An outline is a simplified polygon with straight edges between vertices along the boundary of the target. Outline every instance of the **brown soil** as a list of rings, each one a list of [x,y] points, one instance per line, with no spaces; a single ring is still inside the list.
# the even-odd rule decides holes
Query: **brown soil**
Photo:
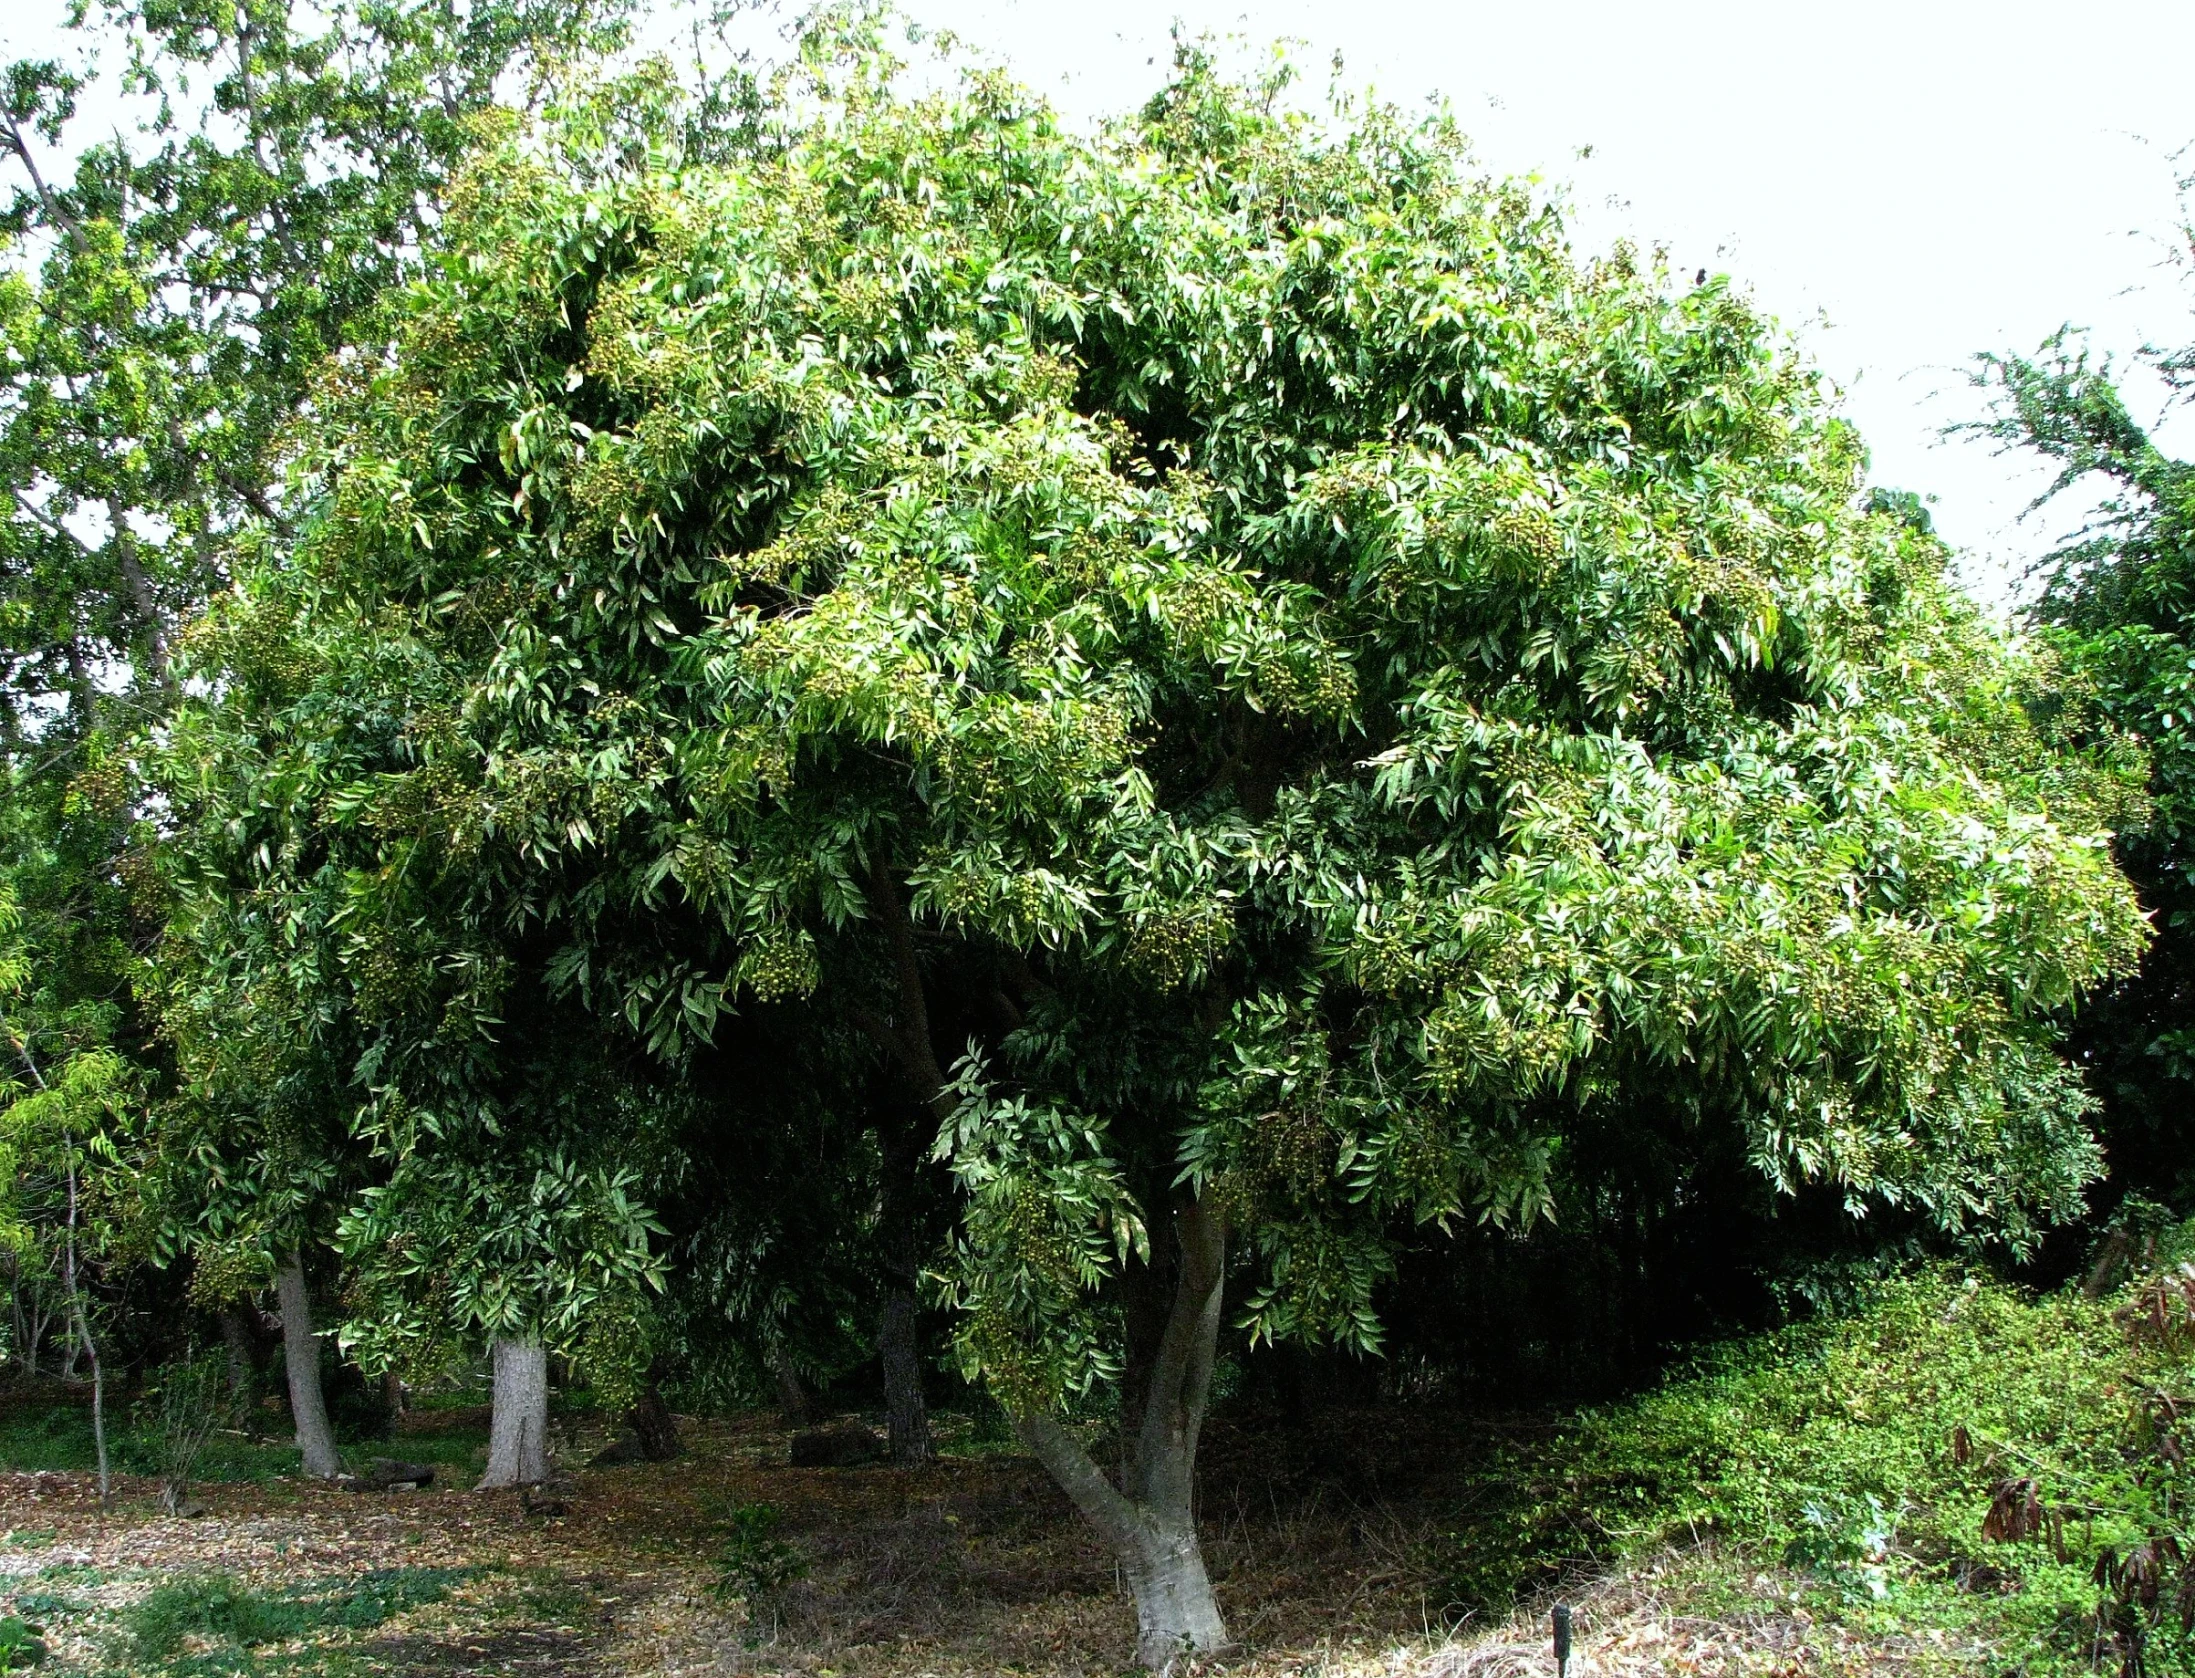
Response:
[[[1129,1667],[1134,1615],[1108,1561],[1034,1462],[961,1445],[925,1468],[790,1469],[787,1433],[762,1416],[684,1424],[689,1453],[679,1462],[574,1470],[558,1515],[530,1513],[517,1495],[452,1489],[366,1494],[295,1482],[194,1487],[205,1513],[186,1519],[158,1515],[150,1482],[124,1481],[111,1511],[100,1511],[88,1475],[0,1476],[0,1599],[61,1590],[86,1608],[49,1630],[53,1670],[125,1671],[127,1609],[162,1581],[222,1573],[257,1591],[336,1588],[373,1569],[436,1567],[479,1570],[442,1600],[371,1629],[271,1651],[240,1671],[294,1674],[553,1675],[807,1674],[811,1678],[974,1678],[1007,1672],[1085,1678]],[[1261,1678],[1542,1678],[1553,1669],[1537,1616],[1501,1627],[1442,1626],[1433,1613],[1432,1540],[1458,1492],[1459,1438],[1485,1438],[1487,1419],[1389,1412],[1254,1435],[1219,1426],[1207,1444],[1203,1517],[1209,1559],[1242,1654],[1222,1665]],[[1686,1621],[1668,1596],[1691,1562],[1582,1588],[1577,1678],[1654,1673],[1822,1674],[1972,1670],[1973,1652],[1850,1644],[1793,1610],[1722,1622]],[[780,1511],[772,1537],[799,1553],[806,1575],[751,1602],[724,1593],[721,1561],[733,1511],[760,1503]],[[580,1463],[603,1441],[580,1438],[565,1454]]]

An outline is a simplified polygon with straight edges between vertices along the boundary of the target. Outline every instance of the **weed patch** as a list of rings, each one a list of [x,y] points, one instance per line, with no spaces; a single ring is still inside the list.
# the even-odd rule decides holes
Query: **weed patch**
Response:
[[[438,1602],[478,1570],[421,1568],[381,1570],[342,1580],[326,1580],[276,1593],[259,1593],[222,1574],[177,1581],[156,1588],[124,1615],[131,1672],[159,1671],[175,1678],[194,1678],[200,1674],[253,1674],[273,1669],[254,1655],[258,1649],[327,1635],[371,1631],[398,1615]]]

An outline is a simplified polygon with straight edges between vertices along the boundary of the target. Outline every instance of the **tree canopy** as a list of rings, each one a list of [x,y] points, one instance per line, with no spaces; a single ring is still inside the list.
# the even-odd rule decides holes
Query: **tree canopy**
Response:
[[[298,1006],[356,1036],[348,1099],[395,1158],[454,1119],[440,1053],[497,1040],[507,986],[536,984],[682,1077],[739,1075],[714,1045],[731,1019],[781,1019],[873,1061],[929,1113],[962,1216],[932,1283],[957,1312],[956,1357],[992,1390],[1130,1568],[1151,1660],[1225,1639],[1196,1551],[1188,1495],[1218,1326],[1376,1349],[1378,1289],[1400,1234],[1460,1219],[1529,1224],[1584,1119],[1739,1133],[1762,1174],[2028,1245],[2097,1172],[2087,1096],[2053,1049],[2066,1010],[2137,961],[2146,927],[2105,839],[2133,797],[2124,747],[2045,735],[2030,705],[2037,670],[1947,583],[1943,547],[1864,483],[1865,451],[1803,359],[1723,280],[1687,287],[1629,250],[1581,260],[1544,194],[1482,176],[1446,119],[1295,108],[1281,83],[1235,86],[1193,50],[1147,109],[1088,135],[991,71],[904,93],[881,50],[820,31],[735,137],[699,142],[663,72],[575,91],[543,122],[510,121],[452,184],[421,269],[313,384],[296,436],[292,526],[186,636],[168,791],[201,878],[278,920],[305,905],[324,953]],[[1111,1482],[1058,1419],[1101,1383],[1121,1385],[1125,1466]]]

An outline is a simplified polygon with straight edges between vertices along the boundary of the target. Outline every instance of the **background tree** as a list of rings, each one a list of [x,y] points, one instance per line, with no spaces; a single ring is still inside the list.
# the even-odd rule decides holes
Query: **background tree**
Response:
[[[2067,739],[2107,750],[2135,742],[2148,753],[2150,807],[2120,823],[2117,850],[2159,932],[2137,975],[2108,992],[2074,1028],[2075,1051],[2105,1105],[2105,1128],[2115,1180],[2127,1192],[2166,1201],[2183,1211],[2195,1205],[2186,1116],[2195,1104],[2195,705],[2195,466],[2167,453],[2128,407],[2118,366],[2075,331],[2061,328],[2032,355],[1983,355],[1977,377],[1995,408],[1989,421],[1972,428],[2007,449],[2030,450],[2057,469],[2043,502],[2070,491],[2101,494],[2096,516],[2042,563],[2043,590],[2031,613],[2054,660],[2038,710]],[[2184,405],[2195,386],[2195,349],[2143,349],[2133,361],[2163,384],[2170,406]],[[2195,245],[2195,226],[2182,216],[2179,253],[2183,263]]]
[[[281,538],[284,431],[322,362],[412,261],[450,171],[499,99],[523,100],[533,78],[567,53],[609,51],[622,40],[622,12],[592,0],[297,8],[268,0],[247,5],[87,6],[73,22],[125,117],[112,134],[86,136],[77,109],[91,73],[54,61],[14,63],[0,78],[0,167],[10,176],[0,220],[0,483],[0,752],[7,777],[4,867],[43,945],[40,989],[79,1024],[96,1016],[136,1095],[166,1102],[172,1068],[152,1032],[159,1010],[132,993],[165,911],[156,848],[158,807],[136,802],[131,737],[158,724],[177,693],[172,665],[179,628],[227,583],[237,543]],[[217,1177],[289,1157],[251,1141],[221,1150],[182,1095],[175,1124],[159,1128],[161,1192],[193,1157]],[[203,1292],[216,1282],[256,1288],[267,1280],[209,1223],[191,1297],[217,1312],[238,1304]],[[318,1384],[295,1253],[280,1268],[291,1297],[292,1380]],[[299,1393],[315,1464],[331,1469],[334,1446]],[[172,1222],[151,1256],[181,1252]],[[288,1214],[254,1221],[257,1241]]]
[[[11,1062],[0,1075],[0,1238],[16,1257],[18,1287],[25,1270],[58,1282],[73,1350],[85,1356],[91,1372],[93,1434],[101,1503],[112,1494],[105,1420],[106,1369],[91,1299],[93,1275],[124,1238],[117,1226],[130,1201],[128,1193],[100,1180],[121,1165],[136,1098],[128,1064],[102,1041],[71,1041],[73,1020],[38,1017],[40,999],[32,992],[31,952],[21,934],[21,914],[5,881],[0,881],[0,1035]]]
[[[16,62],[0,88],[0,139],[17,177],[4,219],[11,275],[0,297],[0,473],[9,494],[0,533],[0,711],[8,728],[51,698],[88,706],[100,688],[165,689],[174,632],[227,578],[231,545],[245,526],[281,529],[281,439],[316,370],[411,258],[451,169],[474,142],[477,118],[563,54],[612,50],[622,39],[622,9],[602,0],[503,0],[296,9],[284,0],[240,4],[87,7],[78,28],[106,54],[135,130],[85,142],[71,131],[85,78],[57,61]]]
[[[1681,288],[1628,255],[1580,265],[1545,202],[1476,174],[1443,122],[1290,112],[1279,85],[1233,87],[1194,54],[1139,119],[1082,139],[998,76],[971,74],[953,97],[901,102],[882,54],[817,36],[742,152],[688,150],[670,91],[646,82],[583,95],[468,174],[386,342],[316,405],[296,556],[252,585],[298,645],[376,647],[418,696],[381,714],[375,786],[410,788],[391,827],[471,914],[558,941],[543,971],[677,1060],[734,1008],[794,1002],[863,1030],[961,1191],[962,1231],[935,1268],[965,1374],[984,1380],[1123,1564],[1152,1666],[1226,1642],[1193,1524],[1195,1458],[1225,1306],[1255,1335],[1373,1349],[1396,1240],[1448,1221],[1531,1222],[1575,1136],[1626,1134],[1644,1113],[1740,1142],[1761,1175],[2027,1245],[2096,1173],[2085,1097],[2052,1050],[2060,1012],[2135,960],[2144,928],[2099,833],[2123,791],[2116,758],[2044,749],[2018,699],[2028,672],[1946,585],[1941,545],[1864,496],[1862,451],[1788,347],[1723,284]],[[1089,1394],[1122,1391],[1118,1471],[1105,1473],[1071,1421]],[[310,677],[299,711],[359,711],[350,656]]]

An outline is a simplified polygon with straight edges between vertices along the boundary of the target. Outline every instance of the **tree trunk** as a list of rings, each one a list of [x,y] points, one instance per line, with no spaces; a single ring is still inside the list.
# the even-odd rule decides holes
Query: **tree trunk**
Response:
[[[19,1366],[18,1373],[36,1374],[35,1349],[28,1344],[26,1337],[26,1322],[22,1299],[22,1284],[19,1256],[11,1249],[6,1252],[10,1283],[12,1342],[13,1357]]]
[[[400,1374],[393,1369],[384,1373],[381,1384],[383,1406],[393,1430],[408,1410],[407,1394],[404,1382]]]
[[[239,1311],[233,1308],[224,1308],[217,1314],[226,1349],[228,1382],[231,1395],[238,1400],[246,1399],[251,1390],[254,1372],[253,1348],[250,1333]]]
[[[652,1377],[646,1382],[628,1420],[635,1431],[644,1459],[653,1462],[670,1461],[682,1454],[683,1447],[675,1416],[665,1402],[657,1380]]]
[[[103,1509],[111,1498],[110,1468],[104,1421],[103,1369],[83,1305],[78,1281],[76,1241],[79,1207],[76,1167],[72,1159],[67,1172],[67,1237],[65,1253],[65,1282],[77,1336],[89,1354],[93,1383],[93,1425],[100,1503]],[[75,1358],[72,1344],[71,1367]]]
[[[798,1372],[781,1345],[770,1352],[767,1363],[778,1390],[782,1423],[787,1427],[795,1429],[806,1427],[811,1419],[810,1401]]]
[[[1179,1244],[1172,1306],[1148,1369],[1142,1419],[1116,1489],[1073,1435],[1047,1414],[1018,1417],[1016,1431],[1115,1553],[1137,1604],[1139,1663],[1155,1672],[1168,1672],[1184,1659],[1224,1651],[1231,1643],[1201,1556],[1194,1515],[1195,1455],[1208,1400],[1222,1304],[1226,1234],[1220,1217],[1194,1201],[1178,1207],[1174,1224]]]
[[[881,1219],[887,1291],[878,1334],[892,1461],[911,1465],[929,1460],[931,1443],[921,1383],[916,1290],[920,1271],[920,1181],[926,1138],[935,1128],[920,1121],[923,1113],[940,1122],[951,1112],[943,1075],[930,1037],[929,1016],[912,924],[883,852],[872,858],[871,901],[890,940],[900,999],[894,1020],[862,1010],[856,1020],[874,1038],[907,1082],[907,1093],[882,1096],[875,1113],[883,1162]],[[918,1100],[911,1112],[904,1097],[910,1091]]]
[[[27,1345],[29,1349],[26,1374],[34,1379],[39,1374],[38,1352],[45,1339],[53,1319],[54,1313],[48,1301],[41,1291],[33,1288],[29,1311],[29,1324],[27,1330]]]
[[[282,1322],[287,1386],[303,1474],[328,1480],[342,1471],[332,1433],[321,1387],[319,1336],[314,1332],[301,1255],[293,1252],[277,1272],[277,1292]]]
[[[547,1476],[548,1378],[546,1349],[538,1339],[497,1336],[493,1346],[493,1402],[488,1464],[478,1489],[488,1489],[540,1484]]]
[[[897,1289],[886,1298],[880,1325],[879,1348],[887,1405],[889,1449],[893,1462],[907,1466],[926,1462],[932,1453],[917,1341],[918,1304],[912,1293]]]

